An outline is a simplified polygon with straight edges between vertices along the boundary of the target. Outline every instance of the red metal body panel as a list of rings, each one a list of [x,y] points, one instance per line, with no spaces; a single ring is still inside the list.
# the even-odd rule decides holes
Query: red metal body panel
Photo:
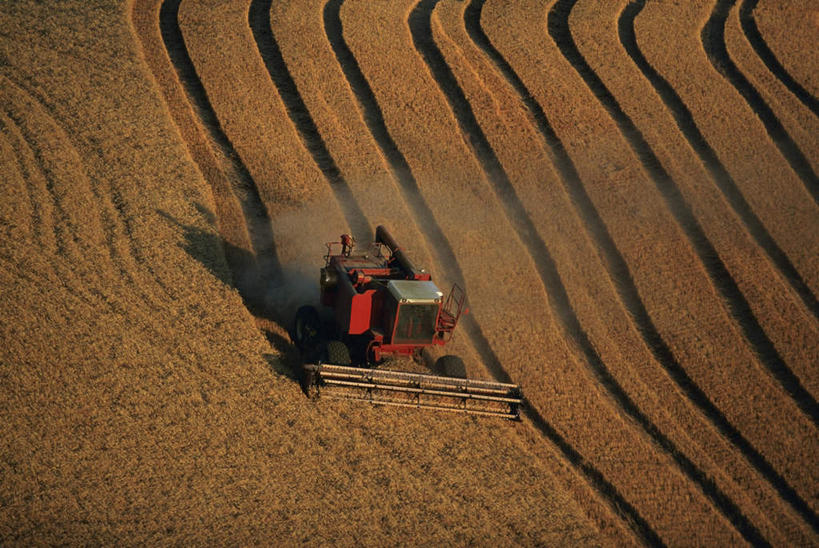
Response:
[[[444,302],[429,303],[429,306],[437,306],[434,322],[420,310],[408,310],[402,335],[404,341],[394,344],[402,307],[421,305],[404,304],[404,298],[400,303],[386,289],[390,280],[431,282],[431,275],[423,270],[416,269],[384,228],[379,226],[376,232],[376,242],[364,253],[352,254],[354,243],[349,236],[343,235],[340,242],[328,243],[321,283],[321,303],[334,309],[336,325],[342,337],[359,337],[364,338],[367,360],[380,361],[383,354],[413,355],[425,347],[444,344],[448,341],[460,315],[463,297],[457,303],[456,312],[451,305],[452,295]],[[411,332],[420,333],[416,341]],[[388,255],[383,252],[384,247],[389,251]],[[412,325],[425,327],[416,329]],[[405,341],[409,335],[411,342]]]

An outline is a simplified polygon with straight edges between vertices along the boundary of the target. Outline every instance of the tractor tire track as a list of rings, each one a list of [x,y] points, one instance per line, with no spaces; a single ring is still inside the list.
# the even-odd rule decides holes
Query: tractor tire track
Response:
[[[372,241],[374,233],[365,216],[326,145],[295,84],[271,28],[270,21],[270,12],[272,0],[252,0],[248,14],[248,22],[265,66],[284,104],[290,118],[297,129],[304,145],[327,180],[356,239],[363,242]]]
[[[634,21],[645,5],[645,0],[634,0],[627,5],[617,20],[620,40],[625,50],[652,85],[673,116],[679,128],[708,170],[717,186],[751,233],[788,280],[815,316],[819,318],[819,304],[788,259],[775,243],[743,197],[732,178],[698,129],[688,108],[673,88],[647,61],[638,46],[634,29]],[[716,427],[743,455],[748,461],[776,490],[782,498],[808,522],[815,531],[819,532],[819,517],[762,455],[727,419],[719,409],[691,379],[679,364],[674,365],[680,370],[676,374],[669,371],[681,387]]]
[[[61,244],[54,221],[55,213],[53,207],[45,207],[45,203],[49,202],[53,204],[53,200],[36,194],[40,194],[40,190],[51,197],[46,178],[40,173],[34,174],[28,166],[29,162],[21,149],[21,144],[25,142],[20,135],[19,130],[14,123],[0,111],[0,130],[13,152],[18,170],[25,183],[26,190],[31,204],[32,220],[32,230],[39,247],[50,254],[58,254]]]
[[[703,27],[701,33],[701,40],[707,56],[712,65],[740,94],[763,124],[768,134],[788,163],[801,180],[816,203],[819,203],[819,179],[808,161],[792,139],[761,95],[734,63],[727,50],[725,39],[725,25],[730,11],[737,0],[717,0],[709,19]]]
[[[815,116],[819,117],[819,100],[800,84],[796,81],[779,61],[767,44],[759,30],[753,13],[759,0],[743,0],[739,13],[742,29],[752,47],[771,73],[785,85],[795,97],[801,101]]]
[[[104,192],[100,192],[96,186],[91,183],[84,168],[80,167],[78,171],[90,192],[100,206],[98,217],[112,263],[118,267],[123,277],[129,280],[133,286],[141,288],[142,284],[136,283],[135,275],[139,275],[138,267],[145,268],[152,280],[167,296],[171,294],[167,286],[156,274],[137,247],[132,231],[131,221],[125,210],[125,200],[120,190],[109,182]],[[5,77],[11,82],[47,115],[57,130],[54,134],[60,135],[62,140],[68,144],[74,157],[72,165],[82,166],[77,147],[70,137],[71,133],[69,122],[58,111],[54,103],[40,92],[33,89],[6,73]],[[143,289],[139,289],[145,302],[155,310],[161,309],[163,300],[158,300]],[[124,252],[119,249],[116,242],[124,234],[128,249]],[[85,143],[91,146],[94,153],[103,156],[104,152],[98,143]]]
[[[638,46],[634,29],[634,21],[645,5],[645,0],[636,0],[628,5],[621,15],[618,25],[621,44],[637,66],[652,85],[673,116],[678,127],[709,172],[714,183],[742,221],[749,232],[814,316],[819,319],[819,302],[785,253],[776,243],[744,197],[733,178],[719,159],[716,153],[699,130],[691,112],[669,82],[663,78],[647,60]]]
[[[327,37],[358,104],[367,127],[387,160],[401,191],[403,198],[408,205],[435,260],[446,269],[451,279],[465,287],[464,277],[452,247],[422,194],[408,163],[387,129],[383,114],[374,94],[354,55],[344,40],[340,11],[344,0],[330,0],[324,5],[324,24]],[[616,515],[629,525],[642,540],[651,545],[662,545],[661,539],[637,511],[600,472],[571,445],[542,415],[528,399],[524,399],[524,413],[538,430],[559,449],[564,458],[585,477],[598,494],[604,497]],[[492,348],[481,327],[471,314],[462,318],[462,323],[473,346],[496,380],[500,382],[513,382]]]
[[[790,504],[815,528],[819,525],[816,515],[771,465],[725,416],[696,382],[689,376],[655,326],[640,297],[628,267],[586,191],[573,163],[542,109],[509,63],[493,45],[481,27],[480,16],[485,0],[472,0],[464,13],[465,25],[470,36],[492,61],[516,92],[533,117],[537,128],[549,148],[563,184],[605,263],[608,275],[616,289],[622,303],[657,363],[662,366],[683,393],[705,417],[777,491]]]
[[[57,245],[56,256],[69,260],[74,265],[91,256],[97,266],[96,273],[108,286],[118,270],[120,278],[131,286],[131,291],[153,310],[158,311],[161,305],[135,278],[135,273],[129,270],[122,254],[115,243],[117,231],[110,210],[114,206],[91,185],[78,154],[61,122],[38,96],[6,75],[10,90],[17,94],[17,102],[10,93],[9,102],[3,106],[0,116],[8,122],[4,126],[14,134],[17,153],[31,163],[31,169],[24,169],[27,177],[33,176],[42,181],[53,207],[51,223]],[[71,270],[59,273],[62,280],[73,279],[77,276]],[[95,205],[90,211],[84,201],[90,199]],[[74,180],[74,185],[68,190],[68,180]],[[99,292],[100,299],[109,300]],[[25,114],[17,111],[24,106]]]
[[[753,314],[748,303],[688,206],[676,184],[657,158],[640,131],[622,109],[613,95],[585,60],[573,40],[568,22],[570,13],[577,0],[557,0],[548,13],[548,32],[564,56],[583,79],[589,88],[612,118],[649,175],[704,266],[712,283],[724,300],[743,334],[760,361],[795,402],[802,412],[813,421],[814,425],[819,424],[819,407],[816,401],[781,357]]]
[[[565,335],[580,350],[598,382],[604,387],[624,412],[640,426],[659,449],[669,454],[686,477],[697,485],[700,490],[746,539],[754,543],[765,544],[764,539],[733,502],[644,414],[620,385],[603,362],[577,318],[549,251],[528,215],[485,135],[480,127],[462,90],[432,38],[430,19],[437,0],[421,0],[409,16],[409,23],[415,45],[446,98],[463,132],[467,135],[477,157],[504,208],[507,218],[526,247],[535,264],[549,298],[549,304],[561,323]]]
[[[189,103],[211,140],[216,152],[231,170],[227,175],[232,184],[232,190],[240,204],[255,260],[252,265],[241,253],[231,253],[225,250],[233,275],[234,281],[246,302],[258,311],[264,311],[265,305],[257,301],[261,280],[278,280],[281,276],[281,268],[274,245],[274,238],[269,213],[260,196],[257,185],[227,136],[223,130],[187,50],[178,21],[180,0],[165,0],[160,7],[159,16],[160,31],[165,48]],[[252,271],[250,277],[245,275],[248,270]]]

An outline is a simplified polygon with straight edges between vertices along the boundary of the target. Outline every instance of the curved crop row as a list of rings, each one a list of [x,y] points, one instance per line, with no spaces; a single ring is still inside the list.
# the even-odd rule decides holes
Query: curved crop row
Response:
[[[622,11],[618,23],[621,43],[635,63],[652,85],[673,116],[678,127],[709,172],[712,178],[752,234],[756,236],[756,241],[775,261],[783,272],[790,272],[794,279],[794,284],[805,302],[816,315],[818,311],[815,299],[791,265],[787,257],[776,245],[744,199],[730,175],[720,162],[715,152],[705,140],[694,122],[690,111],[667,81],[648,63],[639,48],[634,31],[634,21],[644,6],[644,2],[630,2]],[[735,429],[712,404],[704,409],[727,438],[732,440],[746,457],[792,506],[815,528],[817,524],[816,516],[807,505],[772,467],[768,461]],[[790,320],[788,324],[791,337],[796,326],[791,322],[799,314],[785,314],[781,304],[779,309],[764,311],[770,317],[783,316],[783,321]],[[759,269],[754,267],[754,273],[759,277]]]
[[[640,130],[623,110],[614,96],[585,60],[575,44],[568,26],[568,17],[577,0],[558,0],[549,13],[549,32],[561,50],[614,120],[662,195],[670,211],[685,234],[708,273],[711,282],[725,300],[734,319],[741,329],[747,341],[762,362],[802,410],[815,424],[819,424],[819,405],[786,363],[760,325],[745,297],[680,192],[679,188],[648,143]]]
[[[310,539],[307,532],[317,530],[327,505],[347,512],[344,524],[326,524],[322,529],[322,538],[356,538],[366,543],[374,541],[378,534],[397,535],[404,538],[419,534],[412,528],[424,524],[424,536],[447,543],[468,542],[476,535],[486,539],[513,532],[523,538],[570,539],[574,542],[588,542],[588,527],[573,517],[573,503],[552,490],[548,501],[536,493],[516,491],[519,504],[512,508],[493,493],[500,492],[499,481],[504,483],[504,492],[517,489],[522,477],[537,477],[544,481],[550,474],[540,462],[540,454],[533,462],[531,454],[513,435],[487,436],[482,425],[462,423],[458,432],[451,431],[451,422],[425,414],[409,422],[397,419],[405,415],[382,410],[357,409],[353,414],[346,407],[312,406],[298,398],[297,407],[286,411],[298,414],[307,425],[298,424],[291,418],[282,432],[308,429],[308,437],[285,442],[280,452],[299,462],[294,473],[283,466],[276,481],[287,488],[289,477],[298,478],[300,485],[287,491],[277,512],[287,517],[287,527],[279,526],[278,537]],[[290,266],[290,261],[313,261],[316,241],[308,248],[294,248],[292,242],[284,240],[287,245],[278,247],[284,271]],[[292,205],[272,203],[276,210],[271,219],[274,228],[294,219]],[[466,531],[451,527],[429,528],[441,515],[444,522],[463,523],[465,511],[479,521]],[[227,105],[215,106],[222,82],[210,83],[203,76],[203,81],[218,113]],[[295,224],[315,222],[320,209],[309,214],[306,207],[295,212]],[[519,472],[510,473],[504,463],[499,470],[494,458],[501,455],[505,462],[518,461]],[[463,452],[463,440],[473,440],[477,437],[482,441],[468,455]],[[458,507],[443,516],[443,508],[456,494],[460,497]],[[238,127],[230,125],[235,119],[220,117],[231,140]],[[231,61],[253,62],[244,49],[240,56],[234,48]],[[184,20],[190,16],[183,5],[182,25],[186,38],[193,22]],[[207,71],[212,59],[196,57],[194,53],[196,67]],[[454,474],[450,466],[440,466],[455,457],[462,463]],[[275,86],[269,81],[258,90],[275,96]],[[464,483],[478,480],[487,491],[470,489]],[[350,528],[357,519],[368,522],[367,530]],[[368,494],[378,495],[375,512],[360,504],[374,504]],[[357,465],[367,469],[367,484],[361,481]],[[407,507],[407,501],[424,500],[426,504]],[[350,184],[351,191],[365,190],[366,185]],[[317,115],[315,119],[317,131],[326,131]],[[555,534],[557,522],[568,528]],[[335,138],[324,138],[329,151]],[[348,495],[353,489],[360,495],[353,500]],[[418,478],[434,478],[438,483],[427,481],[418,482]],[[268,135],[262,134],[259,140],[269,144]],[[372,206],[362,200],[362,211]],[[320,222],[322,231],[328,231],[328,225]],[[275,229],[277,242],[281,242],[281,234]],[[300,142],[294,126],[294,142]],[[258,534],[259,529],[251,529],[249,535]],[[236,140],[236,150],[245,157]],[[298,390],[288,382],[291,393]],[[317,436],[319,444],[308,438]],[[253,173],[249,160],[247,169]],[[401,515],[400,522],[392,518]]]
[[[277,255],[268,211],[260,196],[255,182],[221,126],[186,48],[178,20],[180,0],[165,0],[159,12],[160,27],[167,52],[185,89],[189,101],[196,111],[202,125],[208,132],[215,151],[221,158],[228,180],[232,181],[231,190],[241,206],[243,221],[251,246],[249,256],[238,249],[225,245],[225,253],[231,267],[234,281],[248,306],[258,314],[263,313],[266,307],[260,296],[263,284],[280,279],[281,267]]]
[[[790,136],[765,100],[733,61],[727,50],[725,40],[725,23],[736,0],[718,0],[713,9],[710,17],[702,29],[701,37],[704,48],[712,65],[736,88],[764,125],[769,135],[787,161],[802,181],[815,202],[819,203],[819,180],[810,163]]]
[[[704,414],[717,430],[728,438],[745,456],[776,488],[791,489],[770,465],[728,420],[696,383],[688,376],[655,328],[640,299],[630,273],[584,189],[571,160],[550,125],[542,109],[513,69],[488,39],[480,27],[479,20],[483,2],[472,2],[465,12],[466,25],[472,37],[493,61],[512,87],[516,89],[521,100],[532,114],[536,125],[546,143],[551,147],[554,160],[561,174],[561,180],[599,249],[601,256],[605,258],[609,275],[647,347],[683,392]]]
[[[740,191],[737,184],[699,129],[690,110],[673,87],[647,60],[639,48],[634,30],[634,21],[645,5],[645,0],[630,3],[622,12],[618,26],[622,44],[643,74],[648,79],[675,119],[677,126],[686,138],[709,172],[712,179],[755,240],[781,272],[783,276],[793,288],[814,316],[819,317],[819,303],[788,257],[775,241]]]
[[[517,228],[521,240],[526,242],[531,255],[535,258],[550,297],[550,303],[563,324],[564,336],[582,351],[597,381],[605,388],[626,414],[639,424],[662,451],[667,451],[674,459],[682,472],[701,488],[723,510],[730,515],[742,515],[737,509],[668,438],[639,408],[615,378],[592,345],[587,332],[581,326],[569,300],[553,259],[536,230],[534,224],[517,196],[513,186],[487,138],[479,126],[469,102],[448,66],[454,70],[464,66],[464,61],[451,56],[448,62],[424,38],[431,33],[422,26],[428,24],[425,18],[413,27],[413,16],[420,17],[421,9],[417,7],[410,20],[417,48],[422,52],[455,114],[464,132],[469,138],[490,179],[496,185],[496,193],[505,206],[511,224],[521,223]],[[470,93],[470,102],[480,96],[481,92]],[[491,117],[486,122],[487,128],[495,127]],[[486,104],[484,100],[475,104]]]
[[[807,107],[811,110],[815,116],[819,117],[819,100],[815,97],[798,82],[792,76],[777,58],[766,42],[759,30],[754,16],[754,12],[760,0],[743,0],[739,14],[742,27],[746,36],[759,57],[773,74]]]
[[[706,304],[687,288],[701,275],[697,269],[679,266],[663,273],[665,266],[679,250],[666,251],[665,241],[651,236],[664,226],[654,223],[624,235],[624,226],[641,223],[650,193],[633,188],[633,181],[640,181],[640,176],[629,172],[628,153],[609,152],[617,140],[600,126],[599,113],[592,110],[586,94],[573,82],[571,65],[558,62],[562,57],[556,49],[554,55],[548,43],[515,41],[515,34],[502,31],[510,26],[521,30],[528,38],[543,30],[536,19],[530,22],[525,13],[535,7],[525,4],[510,13],[489,2],[484,10],[485,30],[495,45],[511,63],[531,94],[549,115],[553,126],[573,159],[592,198],[629,265],[634,265],[634,280],[656,325],[687,372],[714,402],[716,406],[762,453],[778,470],[783,471],[779,443],[774,451],[757,426],[758,414],[746,415],[747,398],[742,394],[744,382],[727,383],[722,371],[731,372],[737,363],[746,363],[753,355],[741,349],[742,341],[727,343],[736,336],[726,329],[725,321],[714,323],[714,312],[720,309],[718,298]],[[712,344],[737,348],[736,355],[716,355],[709,350]],[[799,453],[798,444],[791,445],[788,437],[782,437],[788,452]],[[657,249],[650,255],[664,259],[646,262],[645,249]],[[588,136],[593,130],[595,137],[591,139],[576,135],[575,127]],[[617,196],[621,187],[630,189],[626,199]],[[632,210],[628,222],[620,213]],[[678,295],[690,296],[672,305]],[[678,312],[679,305],[687,311],[684,315]],[[628,240],[637,241],[636,250]],[[756,366],[749,369],[757,377]],[[764,406],[758,410],[766,414]],[[616,207],[610,204],[616,199]]]
[[[754,46],[755,42],[751,40],[747,31],[747,26],[744,22],[743,9],[738,1],[726,20],[724,34],[726,50],[737,67],[758,92],[773,112],[787,133],[802,152],[815,173],[819,170],[819,156],[814,151],[819,150],[819,117],[800,101],[765,63]]]
[[[258,47],[259,52],[285,106],[289,116],[318,167],[323,173],[334,193],[355,238],[362,242],[371,241],[373,237],[373,228],[364,222],[365,217],[338,168],[334,159],[328,152],[323,139],[319,133],[284,60],[277,42],[271,31],[270,24],[270,16],[271,0],[252,0],[249,11],[248,21]]]

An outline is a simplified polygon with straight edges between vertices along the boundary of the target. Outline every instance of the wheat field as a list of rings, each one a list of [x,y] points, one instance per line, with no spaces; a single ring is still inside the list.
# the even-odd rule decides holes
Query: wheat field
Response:
[[[161,0],[33,2],[0,3],[0,410],[0,545],[60,544],[311,545],[819,545],[819,78],[819,5],[785,0]],[[520,384],[526,399],[521,423],[304,397],[297,382],[299,357],[287,334],[296,307],[316,299],[325,243],[346,232],[365,243],[379,224],[387,225],[415,263],[426,267],[441,286],[464,286],[471,307],[451,344],[472,377]]]

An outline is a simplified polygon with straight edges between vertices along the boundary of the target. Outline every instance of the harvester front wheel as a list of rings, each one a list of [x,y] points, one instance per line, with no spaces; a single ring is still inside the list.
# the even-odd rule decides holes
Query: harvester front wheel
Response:
[[[341,341],[334,340],[328,342],[325,348],[324,357],[326,363],[330,364],[347,366],[352,363],[348,347]]]
[[[315,348],[318,344],[321,338],[321,321],[317,310],[312,306],[307,305],[299,308],[295,318],[293,330],[293,342],[302,352]]]
[[[465,364],[460,357],[453,355],[446,355],[439,357],[435,364],[435,369],[441,374],[448,377],[463,378],[467,377]]]

